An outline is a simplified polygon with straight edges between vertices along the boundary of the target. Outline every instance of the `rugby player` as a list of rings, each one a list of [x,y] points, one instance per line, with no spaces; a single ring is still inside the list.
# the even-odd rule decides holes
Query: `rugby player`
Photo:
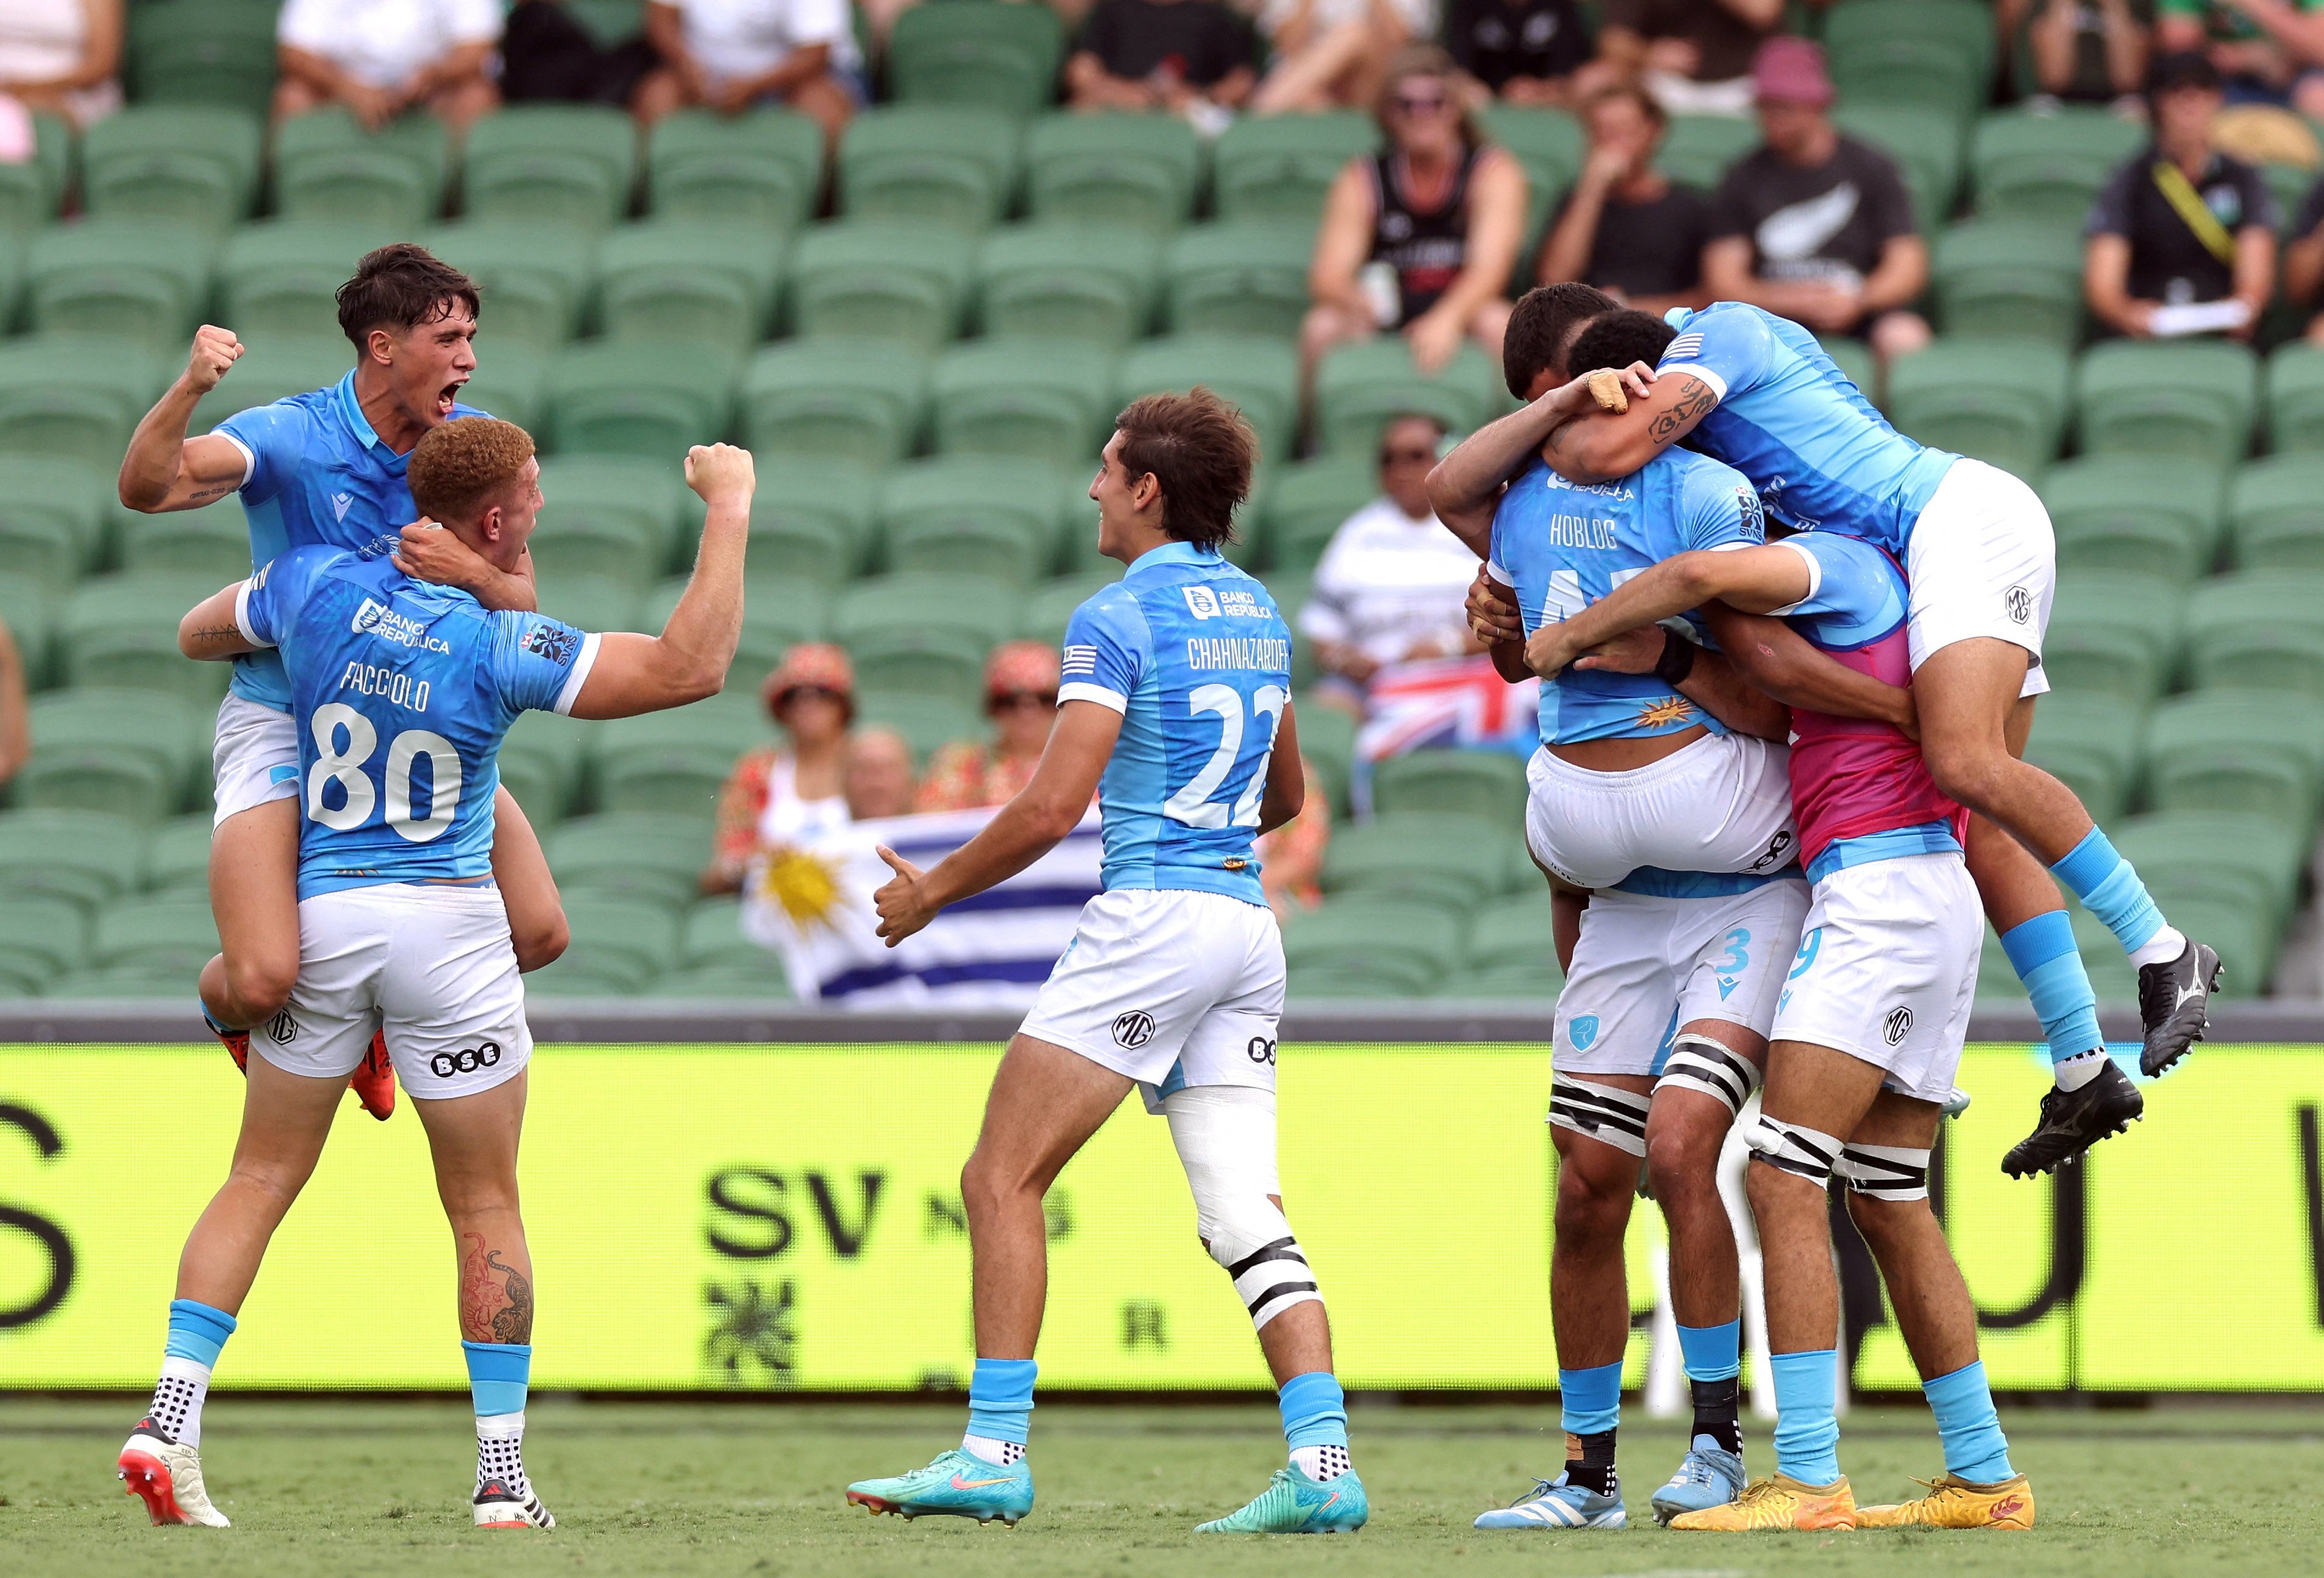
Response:
[[[355,350],[356,365],[337,384],[232,415],[209,434],[189,438],[186,426],[198,401],[226,377],[244,349],[229,329],[204,325],[196,334],[186,369],[137,426],[119,471],[122,503],[146,514],[196,508],[238,492],[249,520],[254,568],[295,547],[319,545],[355,550],[384,540],[408,573],[467,590],[486,608],[531,612],[537,605],[529,553],[502,569],[467,549],[455,534],[421,525],[405,479],[409,457],[421,436],[443,421],[481,414],[456,399],[474,371],[479,296],[475,282],[414,245],[394,245],[369,253],[337,293],[339,323]],[[240,657],[215,731],[216,810],[208,881],[222,951],[202,972],[204,1010],[237,1065],[246,1068],[250,1029],[266,1022],[288,1001],[300,960],[295,874],[299,854],[299,751],[282,662],[272,651]],[[562,953],[567,934],[559,900],[537,838],[512,797],[501,795],[493,861],[521,969],[539,968]],[[394,1078],[384,1046],[374,1046],[354,1084],[364,1108],[383,1120],[393,1107]]]
[[[2202,1034],[2218,955],[2168,927],[2140,881],[2062,783],[2018,759],[2031,726],[2033,697],[2047,688],[2038,653],[2055,577],[2047,517],[2031,489],[1994,467],[1920,447],[1891,429],[1799,327],[1738,303],[1678,316],[1659,370],[1637,368],[1627,413],[1600,411],[1584,381],[1565,382],[1563,357],[1579,328],[1617,309],[1609,298],[1578,285],[1534,291],[1513,318],[1504,371],[1513,392],[1533,403],[1476,434],[1438,469],[1433,490],[1440,512],[1483,494],[1545,443],[1554,467],[1579,481],[1623,473],[1679,438],[1741,469],[1779,522],[1861,536],[1904,565],[1912,589],[1913,713],[1936,783],[2009,837],[1969,833],[1969,864],[1986,909],[2043,1021],[2058,1083],[2043,1096],[2035,1130],[2004,1158],[2013,1177],[2052,1169],[2140,1116],[2144,1097],[2105,1055],[2091,991],[2051,874],[2107,923],[2138,964],[2145,1073],[2165,1070]],[[1588,611],[1539,637],[1536,661],[1569,661],[1611,633],[1607,614]],[[1479,617],[1506,637],[1515,623],[1480,608]],[[1823,706],[1816,696],[1794,693],[1782,699]]]
[[[1261,888],[1252,839],[1296,816],[1305,794],[1290,697],[1288,630],[1265,588],[1220,556],[1250,483],[1256,442],[1236,409],[1202,389],[1139,399],[1120,413],[1093,484],[1101,552],[1128,566],[1123,579],[1080,605],[1065,633],[1059,715],[1034,778],[972,841],[926,872],[882,849],[897,876],[876,893],[881,935],[892,945],[1038,858],[1075,826],[1096,794],[1102,819],[1103,884],[996,1071],[979,1140],[961,1180],[972,1239],[976,1357],[964,1442],[912,1473],[851,1484],[846,1499],[878,1514],[964,1516],[1013,1524],[1032,1510],[1035,1487],[1025,1451],[1047,1278],[1042,1198],[1057,1174],[1136,1086],[1167,1120],[1195,1201],[1196,1231],[1247,1307],[1277,1384],[1290,1462],[1251,1502],[1198,1533],[1305,1533],[1352,1531],[1368,1519],[1368,1500],[1349,1457],[1345,1409],[1318,1285],[1283,1211],[1276,1163],[1275,1061],[1286,973],[1278,930]]]
[[[279,651],[297,723],[300,803],[298,921],[303,954],[290,1002],[253,1040],[243,1125],[229,1176],[193,1229],[181,1258],[161,1377],[151,1406],[118,1456],[120,1475],[158,1523],[228,1524],[207,1495],[198,1448],[208,1382],[274,1231],[313,1170],[350,1075],[380,1032],[428,1134],[458,1265],[458,1325],[477,1416],[476,1526],[551,1528],[521,1460],[535,1301],[515,1171],[531,1045],[510,924],[493,881],[498,747],[509,725],[528,708],[602,719],[676,707],[719,691],[739,637],[752,466],[748,452],[716,445],[690,451],[686,478],[708,508],[694,577],[659,636],[586,633],[537,613],[486,610],[468,590],[410,577],[391,558],[392,539],[353,552],[316,544],[293,549],[190,611],[180,626],[180,648],[198,659]],[[514,572],[541,503],[531,440],[516,426],[479,416],[431,429],[410,451],[409,482],[422,509],[503,575]]]

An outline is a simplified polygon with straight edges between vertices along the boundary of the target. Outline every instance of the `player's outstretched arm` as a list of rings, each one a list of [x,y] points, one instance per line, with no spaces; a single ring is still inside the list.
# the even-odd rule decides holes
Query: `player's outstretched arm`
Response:
[[[1098,702],[1076,698],[1063,703],[1033,778],[968,842],[930,870],[922,871],[883,846],[878,851],[897,875],[873,895],[880,922],[877,935],[892,946],[926,927],[945,906],[982,892],[1027,868],[1070,833],[1087,813],[1119,735],[1122,715]]]
[[[186,368],[137,425],[119,471],[117,493],[123,505],[141,512],[161,512],[200,507],[239,489],[248,470],[248,457],[231,439],[215,433],[189,439],[185,432],[197,402],[220,382],[244,350],[232,331],[206,324],[197,331]]]
[[[1292,821],[1304,809],[1306,789],[1304,764],[1299,749],[1293,704],[1286,703],[1273,743],[1260,809],[1259,834],[1268,833]]]
[[[1723,603],[1713,602],[1700,611],[1728,660],[1749,684],[1784,705],[1838,716],[1864,718],[1889,724],[1915,740],[1919,736],[1911,689],[1892,686],[1842,664],[1814,647],[1780,618],[1740,612]]]
[[[1674,373],[1660,376],[1636,365],[1623,373],[1627,409],[1608,409],[1595,399],[1548,436],[1544,453],[1549,466],[1571,481],[1590,485],[1631,475],[1688,434],[1718,404],[1720,397],[1710,385],[1689,374]],[[1568,387],[1588,389],[1589,378],[1579,376]],[[1643,395],[1635,392],[1637,383],[1648,386]]]
[[[187,658],[202,660],[225,660],[261,650],[243,632],[236,617],[236,601],[246,583],[235,583],[206,598],[182,617],[178,635],[180,651]]]
[[[748,450],[721,444],[691,448],[686,462],[687,484],[706,502],[707,514],[695,568],[685,591],[659,637],[610,632],[600,637],[597,656],[571,709],[571,716],[591,719],[622,717],[681,706],[721,691],[738,643],[743,610],[743,572],[751,503],[755,484],[752,457]]]
[[[1480,558],[1489,556],[1491,520],[1507,483],[1538,454],[1552,433],[1597,404],[1583,381],[1577,380],[1550,391],[1530,403],[1472,433],[1431,470],[1427,484],[1430,500],[1437,517]],[[1626,381],[1641,399],[1648,392],[1646,380],[1635,377],[1636,368]]]
[[[1718,599],[1745,612],[1763,612],[1789,606],[1808,597],[1812,590],[1810,564],[1803,555],[1777,545],[1684,552],[1659,562],[1568,620],[1539,627],[1526,641],[1526,661],[1537,675],[1554,676],[1585,652],[1629,630],[1681,614]]]

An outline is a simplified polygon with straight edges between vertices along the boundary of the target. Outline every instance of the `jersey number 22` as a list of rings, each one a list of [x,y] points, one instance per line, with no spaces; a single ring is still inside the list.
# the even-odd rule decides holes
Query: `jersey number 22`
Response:
[[[1213,712],[1221,718],[1221,744],[1197,773],[1164,803],[1164,814],[1189,826],[1208,829],[1259,826],[1260,802],[1277,729],[1288,697],[1284,688],[1271,684],[1259,687],[1250,698],[1250,712],[1268,719],[1268,738],[1246,787],[1231,806],[1212,799],[1225,781],[1240,752],[1245,726],[1245,706],[1240,691],[1231,685],[1213,683],[1196,687],[1188,697],[1189,716]]]

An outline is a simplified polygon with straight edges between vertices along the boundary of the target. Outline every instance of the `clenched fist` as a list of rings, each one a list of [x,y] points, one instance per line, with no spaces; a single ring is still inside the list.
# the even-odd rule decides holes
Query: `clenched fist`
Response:
[[[706,503],[748,503],[755,489],[754,461],[748,449],[721,443],[706,446],[695,446],[689,450],[686,463],[686,482]]]
[[[244,350],[241,343],[231,330],[206,324],[198,328],[191,346],[185,379],[195,393],[204,394],[215,389]]]

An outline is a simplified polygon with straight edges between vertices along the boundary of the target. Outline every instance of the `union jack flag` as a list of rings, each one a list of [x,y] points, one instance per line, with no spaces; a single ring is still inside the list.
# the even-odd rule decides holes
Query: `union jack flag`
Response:
[[[1366,720],[1358,736],[1358,755],[1367,763],[1426,746],[1508,750],[1528,754],[1537,742],[1538,679],[1530,678],[1513,686],[1500,678],[1489,656],[1479,655],[1391,664],[1375,672],[1368,693]]]

